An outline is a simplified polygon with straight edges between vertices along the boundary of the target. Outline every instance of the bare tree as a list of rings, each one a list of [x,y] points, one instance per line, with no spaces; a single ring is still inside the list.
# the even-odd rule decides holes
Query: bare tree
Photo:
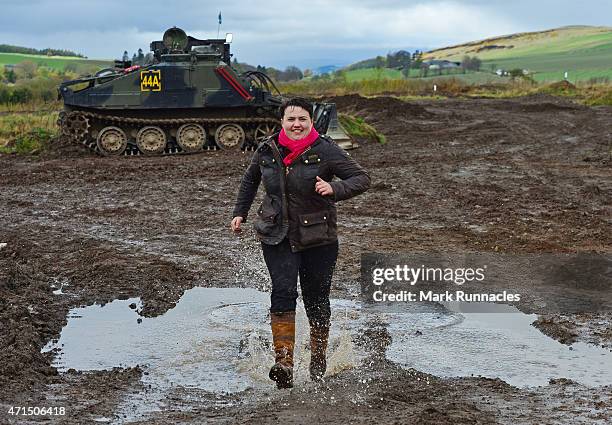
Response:
[[[24,77],[30,79],[35,77],[38,66],[36,63],[32,61],[27,60],[22,62],[17,65],[18,70],[22,72]]]

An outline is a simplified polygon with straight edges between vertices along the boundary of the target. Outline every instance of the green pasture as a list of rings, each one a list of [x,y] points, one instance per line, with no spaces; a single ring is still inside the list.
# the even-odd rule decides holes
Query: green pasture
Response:
[[[467,84],[484,84],[503,83],[508,81],[509,77],[500,77],[491,72],[470,72],[466,73],[461,73],[437,75],[430,75],[427,77],[421,77],[418,79],[425,81],[441,81],[451,79],[455,79]]]
[[[440,75],[434,70],[430,71],[427,77],[420,77],[421,73],[420,70],[411,69],[408,80],[415,80],[430,81],[437,80],[456,79],[468,84],[487,84],[505,82],[510,79],[507,77],[500,77],[493,73],[484,71],[480,72],[470,72],[465,73],[461,70],[445,71]],[[405,79],[399,70],[383,68],[385,69],[366,68],[348,71],[345,73],[347,82],[352,83],[367,80],[386,79],[390,80]]]
[[[565,71],[569,71],[569,80],[574,82],[585,81],[591,78],[612,77],[612,28],[604,27],[569,27],[543,33],[534,33],[522,34],[489,41],[483,41],[480,45],[474,46],[464,45],[425,54],[426,59],[460,60],[464,55],[477,56],[483,61],[482,67],[489,70],[492,66],[508,70],[517,68],[529,70],[536,81],[557,81],[562,79]],[[487,45],[510,46],[513,48],[497,49],[475,52],[476,49]]]
[[[562,78],[564,71],[573,72],[580,71],[582,76],[590,73],[597,76],[612,74],[612,44],[609,50],[600,48],[594,48],[579,50],[568,52],[548,52],[544,51],[539,54],[531,53],[527,55],[503,58],[489,59],[483,61],[483,67],[489,67],[493,64],[498,68],[502,68],[508,70],[515,68],[527,69],[536,74],[536,79],[542,79],[539,74],[559,73]]]
[[[612,43],[612,27],[567,27],[544,32],[518,34],[445,48],[429,52],[424,55],[425,60],[433,59],[460,60],[464,55],[477,56],[483,60],[497,60],[527,56],[540,56],[548,54],[565,53],[588,50],[609,50]],[[507,48],[485,50],[478,52],[477,49],[493,45],[503,46]]]
[[[606,79],[612,82],[612,68],[608,69],[599,69],[583,70],[567,69],[568,73],[568,81],[573,83],[584,82],[588,82],[593,79]],[[535,72],[532,76],[537,82],[550,82],[559,81],[564,79],[564,71],[553,71],[549,72]]]
[[[25,61],[30,61],[35,63],[39,66],[43,66],[61,71],[65,69],[66,65],[71,64],[91,66],[91,65],[102,68],[103,67],[107,67],[112,65],[112,61],[83,59],[83,58],[57,56],[32,55],[13,53],[0,53],[0,66],[9,65],[16,65]]]
[[[612,67],[599,67],[593,64],[588,64],[594,68],[583,69],[580,63],[571,64],[567,61],[554,63],[544,60],[540,64],[535,57],[524,61],[517,58],[504,61],[483,62],[480,72],[446,71],[439,75],[436,70],[431,70],[426,77],[422,77],[421,70],[411,69],[408,80],[432,81],[437,80],[456,79],[467,84],[485,84],[504,83],[509,81],[510,77],[500,77],[491,70],[491,65],[496,65],[495,69],[501,68],[507,70],[517,68],[530,70],[532,78],[539,82],[551,82],[564,80],[564,71],[568,71],[568,80],[574,83],[588,81],[593,78],[609,78],[612,82]],[[390,80],[405,79],[400,71],[393,69],[383,69],[367,68],[345,72],[346,82],[353,83],[368,80],[376,80],[381,79]],[[606,57],[602,62],[609,61]]]
[[[384,68],[379,69],[373,68],[366,68],[362,69],[358,69],[345,72],[347,82],[352,82],[365,80],[372,79],[398,79],[403,78],[401,73],[399,70]]]

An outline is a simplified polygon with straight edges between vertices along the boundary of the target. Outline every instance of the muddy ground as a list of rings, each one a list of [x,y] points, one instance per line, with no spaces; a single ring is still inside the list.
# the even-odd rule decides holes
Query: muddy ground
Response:
[[[51,355],[39,352],[48,341],[58,337],[70,308],[141,296],[144,317],[158,316],[172,308],[185,290],[197,286],[268,288],[267,277],[256,240],[250,232],[235,238],[227,229],[239,180],[251,153],[215,152],[189,156],[149,158],[100,158],[60,140],[41,157],[0,156],[0,244],[0,294],[0,423],[56,422],[85,424],[100,416],[121,422],[113,409],[126,392],[139,390],[141,368],[86,373],[74,371],[59,374],[51,365]],[[334,99],[341,111],[361,115],[388,137],[385,145],[364,141],[351,154],[370,171],[374,183],[368,193],[339,205],[341,249],[332,295],[341,298],[358,291],[359,260],[361,252],[482,252],[521,253],[612,252],[612,109],[590,108],[552,97],[539,96],[510,100],[453,100],[413,103],[385,97],[370,99],[348,96]],[[272,388],[268,399],[245,394],[223,396],[232,403],[210,403],[212,395],[200,393],[186,397],[180,388],[166,402],[167,409],[141,423],[303,423],[305,419],[330,423],[586,423],[612,421],[612,388],[591,389],[562,378],[540,388],[518,389],[498,380],[482,378],[439,378],[399,367],[385,359],[383,346],[362,367],[340,373],[321,385],[310,384],[279,395]],[[539,330],[565,343],[579,341],[608,346],[612,343],[610,314],[544,315],[537,321]],[[65,417],[16,417],[5,414],[10,406],[66,406]],[[62,285],[63,296],[51,293]]]

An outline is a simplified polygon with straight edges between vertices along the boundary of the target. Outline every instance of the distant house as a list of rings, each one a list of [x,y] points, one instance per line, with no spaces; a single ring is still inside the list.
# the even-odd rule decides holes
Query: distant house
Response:
[[[429,60],[431,61],[426,61],[422,63],[427,66],[430,70],[453,69],[460,68],[462,63],[458,62],[453,62],[446,60]]]

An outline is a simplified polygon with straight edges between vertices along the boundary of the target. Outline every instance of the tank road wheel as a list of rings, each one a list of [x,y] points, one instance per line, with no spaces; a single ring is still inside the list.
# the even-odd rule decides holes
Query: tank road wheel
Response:
[[[121,155],[125,150],[127,146],[127,137],[124,131],[117,127],[109,126],[102,129],[99,133],[97,139],[97,146],[102,154],[107,156],[116,155]]]
[[[159,154],[163,152],[166,146],[166,136],[164,132],[161,128],[153,126],[146,126],[139,130],[136,137],[136,143],[141,152],[145,154]]]
[[[200,151],[203,147],[206,140],[206,134],[204,129],[201,125],[195,124],[183,124],[177,131],[176,139],[180,147],[187,152],[193,152]]]
[[[268,137],[275,133],[279,130],[279,124],[263,123],[257,126],[255,130],[254,137],[256,143],[258,144]]]
[[[80,142],[84,141],[87,135],[90,126],[88,118],[82,113],[77,111],[74,111],[67,114],[61,120],[62,130],[62,134],[76,141]]]
[[[215,135],[215,141],[218,146],[222,149],[236,149],[240,148],[243,144],[245,140],[245,133],[241,126],[237,124],[224,124],[217,128]]]

